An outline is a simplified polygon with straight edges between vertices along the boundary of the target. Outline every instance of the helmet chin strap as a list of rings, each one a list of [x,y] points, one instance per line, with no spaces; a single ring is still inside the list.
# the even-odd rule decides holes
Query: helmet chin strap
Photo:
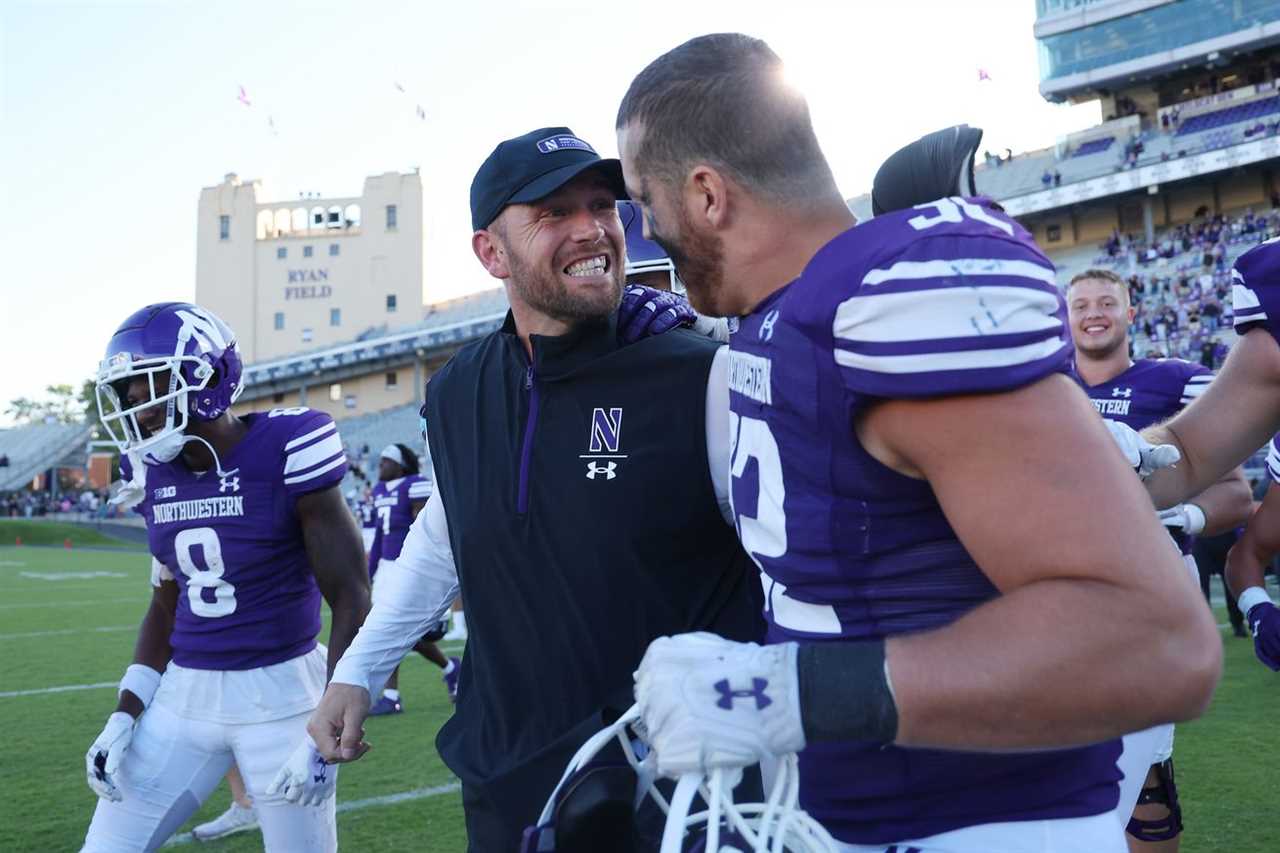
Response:
[[[211,443],[202,437],[191,435],[184,435],[183,441],[183,445],[189,442],[198,442],[204,445],[213,456],[215,471],[219,477],[225,477],[235,473],[239,469],[234,469],[231,471],[224,471],[221,465],[220,458]]]
[[[213,457],[215,471],[220,478],[236,473],[237,469],[230,471],[223,470],[219,455],[210,442],[200,436],[181,434],[177,434],[181,439],[171,444],[167,442],[168,436],[165,444],[157,446],[142,453],[144,463],[152,465],[166,464],[177,458],[186,444],[192,442],[199,442],[207,448]]]

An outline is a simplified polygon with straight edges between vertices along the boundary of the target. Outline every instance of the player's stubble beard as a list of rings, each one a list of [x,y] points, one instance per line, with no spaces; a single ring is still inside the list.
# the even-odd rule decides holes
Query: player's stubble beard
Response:
[[[606,290],[575,292],[563,282],[557,268],[544,269],[530,263],[509,245],[505,247],[511,272],[508,283],[524,303],[537,312],[570,325],[604,321],[619,308],[625,274],[619,253],[613,251],[603,252],[611,257],[608,275],[612,286]]]
[[[685,286],[688,298],[695,310],[704,315],[718,317],[727,316],[728,312],[722,305],[724,274],[724,251],[722,238],[710,233],[699,233],[685,210],[681,207],[679,214],[681,235],[679,239],[660,233],[651,218],[649,223],[652,240],[665,250],[675,266],[677,275]]]

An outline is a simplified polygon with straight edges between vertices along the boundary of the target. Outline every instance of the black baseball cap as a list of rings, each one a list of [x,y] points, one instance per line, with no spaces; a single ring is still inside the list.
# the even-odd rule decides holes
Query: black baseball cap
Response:
[[[488,227],[508,204],[531,202],[546,197],[587,169],[595,168],[608,180],[618,199],[628,199],[619,159],[602,159],[591,146],[566,127],[545,127],[500,143],[480,167],[471,184],[470,199],[473,229],[480,230]]]

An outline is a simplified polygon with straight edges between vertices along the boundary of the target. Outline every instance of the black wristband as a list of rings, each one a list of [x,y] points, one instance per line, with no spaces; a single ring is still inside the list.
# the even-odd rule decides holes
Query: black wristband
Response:
[[[890,744],[897,735],[898,719],[896,705],[885,674],[885,644],[883,640],[870,641],[800,644],[797,656],[797,673],[803,730],[807,741],[869,741]]]

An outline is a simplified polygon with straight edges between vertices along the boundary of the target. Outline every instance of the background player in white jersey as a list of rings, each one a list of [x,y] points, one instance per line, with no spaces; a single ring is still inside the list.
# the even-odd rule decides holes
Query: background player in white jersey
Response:
[[[86,756],[87,781],[99,798],[84,844],[84,851],[136,851],[157,849],[205,800],[234,760],[253,798],[268,851],[336,850],[333,797],[337,769],[324,763],[305,734],[305,721],[327,681],[325,651],[317,642],[322,592],[333,610],[328,662],[336,662],[358,629],[370,604],[360,536],[338,486],[348,466],[336,427],[327,415],[300,407],[236,417],[229,411],[241,387],[241,363],[232,332],[221,320],[192,304],[166,303],[145,307],[127,318],[111,339],[96,381],[101,419],[123,453],[124,492],[145,518],[153,561],[153,600],[141,626],[133,660],[121,682],[119,703]]]
[[[1241,256],[1232,269],[1234,326],[1239,338],[1214,382],[1199,399],[1165,424],[1147,429],[1143,434],[1154,442],[1175,444],[1183,456],[1178,466],[1158,472],[1146,481],[1157,507],[1171,506],[1199,492],[1266,444],[1280,429],[1280,241],[1273,239],[1258,245]],[[1280,609],[1270,597],[1256,571],[1244,569],[1249,560],[1242,554],[1236,558],[1236,570],[1227,580],[1249,624],[1259,660],[1271,669],[1280,671]]]
[[[770,646],[738,644],[696,634],[655,640],[637,674],[636,695],[662,771],[672,775],[750,762],[801,747],[800,802],[851,850],[882,852],[891,844],[929,851],[1123,851],[1123,833],[1114,818],[1119,735],[1202,712],[1222,665],[1220,640],[1195,587],[1168,582],[1182,568],[1147,500],[1079,390],[1066,377],[1065,311],[1052,267],[1023,230],[980,199],[950,198],[855,225],[817,145],[803,98],[786,85],[778,57],[759,40],[726,33],[694,39],[655,61],[635,79],[618,112],[619,143],[629,194],[644,206],[647,234],[669,250],[696,310],[744,317],[731,342],[732,501],[741,539],[764,573]]]
[[[432,481],[420,475],[418,456],[404,444],[392,444],[384,448],[379,457],[378,482],[371,493],[370,501],[374,522],[374,540],[370,549],[369,570],[371,580],[376,584],[377,570],[399,557],[410,528],[432,494]],[[445,634],[443,621],[428,631],[413,649],[442,670],[442,678],[451,700],[456,701],[459,659],[446,657],[435,644]],[[398,665],[392,672],[380,698],[371,706],[370,716],[402,713],[403,706],[398,688]]]
[[[1125,282],[1109,270],[1092,269],[1074,276],[1065,289],[1075,354],[1074,373],[1100,414],[1137,430],[1167,419],[1204,392],[1213,376],[1207,368],[1178,359],[1131,359],[1128,332],[1135,314]],[[1126,735],[1120,765],[1124,775],[1117,812],[1127,828],[1129,848],[1133,851],[1177,851],[1182,824],[1173,764],[1173,726],[1169,724]],[[1245,522],[1252,510],[1251,494],[1242,470],[1237,467],[1192,500],[1159,513],[1196,576],[1191,550],[1194,535],[1223,533]]]

